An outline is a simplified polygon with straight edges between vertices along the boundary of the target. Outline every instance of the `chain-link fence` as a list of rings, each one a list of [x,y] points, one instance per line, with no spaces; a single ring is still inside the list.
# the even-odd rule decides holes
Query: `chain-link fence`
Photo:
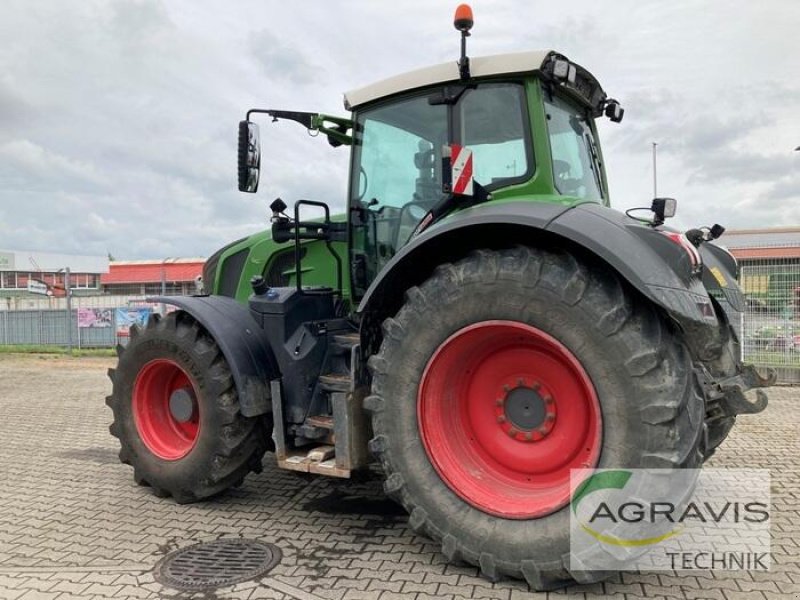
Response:
[[[744,360],[753,364],[772,367],[778,369],[779,381],[786,383],[800,383],[800,260],[772,259],[771,260],[749,261],[741,267],[740,283],[746,296],[747,306],[742,328],[742,339]]]

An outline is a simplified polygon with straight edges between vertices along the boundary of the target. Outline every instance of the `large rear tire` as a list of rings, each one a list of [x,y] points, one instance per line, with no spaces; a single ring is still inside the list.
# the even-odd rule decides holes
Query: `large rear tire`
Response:
[[[386,471],[385,491],[408,509],[411,528],[436,540],[449,560],[473,563],[491,580],[506,576],[523,578],[537,591],[605,577],[603,572],[570,570],[568,501],[570,469],[578,467],[676,468],[702,465],[705,433],[704,408],[684,345],[649,304],[625,290],[616,276],[599,265],[588,266],[571,255],[522,247],[500,251],[479,251],[454,264],[441,265],[423,285],[411,288],[399,313],[385,322],[382,348],[369,362],[373,374],[372,393],[364,403],[372,415],[375,436],[370,444]]]
[[[241,414],[236,390],[229,367],[216,342],[187,312],[175,311],[161,320],[158,315],[152,315],[144,332],[133,326],[128,347],[121,349],[117,368],[108,371],[114,388],[107,401],[115,416],[109,431],[120,440],[120,461],[134,467],[134,479],[138,484],[151,486],[157,496],[171,496],[179,503],[193,502],[216,494],[241,482],[250,471],[261,472],[261,459],[269,444],[271,428],[267,417],[246,418]]]

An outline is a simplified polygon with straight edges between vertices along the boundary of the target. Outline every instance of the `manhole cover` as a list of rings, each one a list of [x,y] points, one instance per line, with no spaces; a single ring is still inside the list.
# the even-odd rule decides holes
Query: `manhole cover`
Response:
[[[252,540],[238,539],[222,539],[207,543],[201,543],[172,552],[161,560],[156,566],[154,575],[156,580],[163,585],[182,590],[192,591],[203,590],[231,585],[255,578],[266,573],[279,563],[282,557],[280,549],[274,545]]]

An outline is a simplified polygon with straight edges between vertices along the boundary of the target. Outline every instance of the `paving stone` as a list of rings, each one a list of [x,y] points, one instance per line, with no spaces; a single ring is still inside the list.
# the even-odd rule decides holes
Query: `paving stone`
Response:
[[[439,584],[433,583],[424,583],[408,581],[404,583],[402,590],[404,593],[410,595],[422,592],[430,594],[436,594],[439,586]]]
[[[108,435],[109,412],[101,400],[109,391],[102,360],[87,360],[82,368],[45,369],[37,358],[11,368],[7,359],[0,357],[0,391],[5,419],[0,420],[0,470],[5,484],[0,488],[0,600],[77,600],[137,598],[144,600],[195,600],[202,597],[163,587],[154,580],[151,569],[168,551],[220,537],[248,537],[277,543],[284,551],[283,563],[260,582],[247,582],[215,592],[220,600],[246,599],[323,598],[334,600],[438,599],[535,600],[597,599],[736,600],[743,598],[764,600],[800,598],[800,441],[795,433],[799,427],[800,389],[781,388],[771,393],[770,409],[757,416],[740,418],[730,438],[708,464],[717,467],[766,467],[772,469],[772,570],[767,572],[673,572],[623,573],[602,584],[574,587],[553,593],[534,593],[519,581],[488,582],[470,565],[446,565],[439,544],[410,532],[406,517],[318,511],[327,498],[360,497],[373,503],[385,502],[380,477],[352,481],[305,477],[276,469],[269,454],[264,460],[264,473],[249,476],[242,487],[207,502],[185,506],[158,497],[132,482],[130,467],[118,463],[116,441]],[[30,383],[22,394],[7,381],[21,376]],[[60,390],[57,403],[48,391]],[[31,416],[48,413],[46,422]]]
[[[511,595],[511,590],[500,587],[486,587],[475,585],[473,588],[473,592],[472,597],[477,599],[498,600],[509,600]]]
[[[764,596],[762,592],[758,591],[755,592],[751,591],[746,592],[742,591],[726,590],[722,590],[723,595],[726,600],[763,600]]]
[[[389,591],[397,593],[401,592],[404,581],[387,581],[380,579],[369,579],[367,587],[367,591]]]
[[[65,592],[77,595],[86,590],[91,584],[85,581],[76,583],[68,580],[58,580],[50,589],[51,592]]]

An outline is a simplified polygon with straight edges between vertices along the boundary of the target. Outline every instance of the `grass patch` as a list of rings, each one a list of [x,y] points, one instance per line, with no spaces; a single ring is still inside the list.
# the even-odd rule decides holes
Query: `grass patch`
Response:
[[[99,348],[79,349],[75,348],[71,352],[65,347],[46,345],[0,345],[0,354],[48,354],[65,356],[84,357],[101,357],[116,356],[116,351],[112,348]]]

